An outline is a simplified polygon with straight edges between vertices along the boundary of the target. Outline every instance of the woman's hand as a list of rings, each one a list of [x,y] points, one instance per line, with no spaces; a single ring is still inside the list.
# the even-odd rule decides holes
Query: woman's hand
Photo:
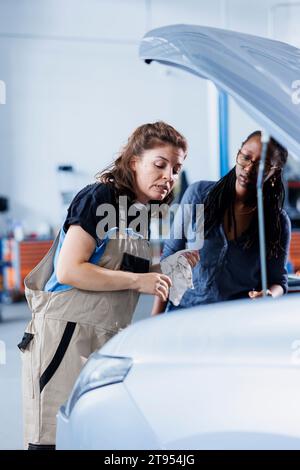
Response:
[[[169,293],[169,289],[172,285],[171,279],[167,276],[163,274],[155,273],[147,273],[143,274],[138,274],[136,289],[138,292],[143,293],[149,294],[156,295],[163,301],[167,301]]]
[[[193,250],[183,253],[183,254],[187,259],[192,269],[193,268],[194,268],[199,261],[200,259],[199,251],[197,250]]]
[[[273,284],[266,292],[268,297],[269,296],[276,298],[282,296],[284,293],[283,287],[281,285],[277,284]],[[253,290],[248,293],[248,294],[250,298],[255,299],[253,298],[263,297],[263,291],[257,291]]]
[[[248,296],[249,294],[249,297],[253,299],[256,298],[263,297],[263,290],[259,291],[251,290],[253,291],[249,291]],[[266,292],[267,296],[273,296],[271,290],[269,289],[268,288]]]

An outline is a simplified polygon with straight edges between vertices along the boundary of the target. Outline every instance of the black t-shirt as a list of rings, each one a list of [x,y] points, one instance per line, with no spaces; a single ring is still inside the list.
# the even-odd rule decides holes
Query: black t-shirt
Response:
[[[119,205],[118,196],[113,185],[111,184],[98,183],[96,182],[85,187],[77,194],[70,205],[63,227],[65,234],[71,225],[79,225],[88,233],[93,237],[98,245],[102,242],[97,235],[96,231],[97,225],[101,220],[102,218],[107,217],[107,213],[105,213],[101,216],[97,214],[97,208],[102,204],[110,204],[115,208],[116,214],[116,226],[119,227]],[[133,219],[133,217],[127,215],[127,227]],[[131,206],[128,200],[127,209]]]
[[[65,234],[71,225],[79,225],[88,233],[93,237],[98,245],[100,241],[96,233],[96,228],[98,223],[101,219],[101,216],[96,215],[98,207],[102,204],[112,204],[117,211],[118,208],[117,203],[117,199],[113,185],[101,183],[95,183],[87,186],[80,191],[75,197],[69,206],[67,216],[63,226]]]

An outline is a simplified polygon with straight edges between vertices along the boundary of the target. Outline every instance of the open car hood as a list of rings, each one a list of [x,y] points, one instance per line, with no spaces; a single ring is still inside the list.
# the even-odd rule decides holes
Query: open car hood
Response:
[[[300,159],[300,103],[296,104],[300,99],[300,49],[281,42],[255,36],[217,28],[189,25],[172,25],[152,30],[145,35],[140,44],[140,57],[146,61],[156,61],[171,66],[177,67],[212,81],[221,89],[233,97],[243,109],[247,112],[268,132]],[[299,91],[297,98],[297,87]]]

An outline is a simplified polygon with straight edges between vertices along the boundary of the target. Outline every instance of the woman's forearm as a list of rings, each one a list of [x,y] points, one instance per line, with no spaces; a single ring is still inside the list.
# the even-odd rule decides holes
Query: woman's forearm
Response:
[[[167,303],[167,301],[164,301],[157,296],[155,296],[151,314],[153,316],[164,313]]]
[[[129,289],[138,290],[138,274],[129,272],[108,269],[86,262],[71,266],[66,269],[57,276],[60,283],[70,285],[79,289],[91,291],[110,291],[125,290]]]
[[[70,285],[81,290],[94,291],[109,291],[132,290],[142,293],[153,295],[157,295],[161,297],[162,301],[167,301],[169,290],[172,284],[171,280],[167,275],[156,273],[134,273],[118,270],[107,269],[88,262],[82,263],[73,263],[60,268],[57,272],[57,278],[60,283]]]
[[[284,291],[281,285],[275,285],[277,284],[273,285],[268,289],[271,291],[272,295],[274,298],[282,296],[284,293]]]

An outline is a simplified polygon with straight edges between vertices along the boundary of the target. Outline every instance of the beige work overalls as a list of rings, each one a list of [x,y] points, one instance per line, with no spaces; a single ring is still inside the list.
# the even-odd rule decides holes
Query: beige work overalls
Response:
[[[25,278],[25,294],[32,313],[32,319],[29,323],[22,341],[19,346],[22,352],[22,370],[24,421],[24,442],[26,449],[29,444],[55,445],[56,415],[60,406],[65,402],[82,367],[90,354],[101,347],[116,333],[130,324],[139,296],[137,291],[129,290],[106,292],[85,291],[75,288],[66,291],[48,292],[43,290],[53,270],[53,261],[58,243],[58,236],[48,253],[31,273]],[[98,264],[103,267],[115,270],[121,269],[136,272],[148,272],[150,263],[150,246],[148,240],[132,235],[109,240]]]

